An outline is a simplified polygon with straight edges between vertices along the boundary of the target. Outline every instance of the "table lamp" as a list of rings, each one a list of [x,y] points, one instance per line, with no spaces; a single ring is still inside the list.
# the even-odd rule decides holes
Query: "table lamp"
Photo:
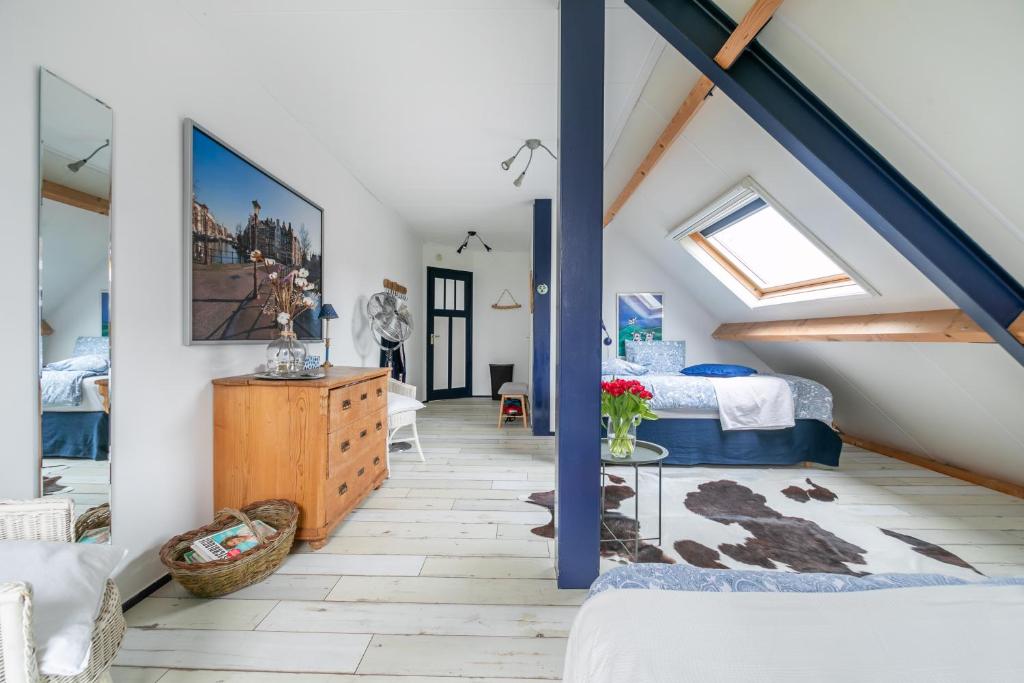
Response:
[[[317,318],[325,321],[325,359],[322,367],[332,367],[329,358],[330,348],[329,321],[339,317],[333,306],[329,304],[322,304]]]

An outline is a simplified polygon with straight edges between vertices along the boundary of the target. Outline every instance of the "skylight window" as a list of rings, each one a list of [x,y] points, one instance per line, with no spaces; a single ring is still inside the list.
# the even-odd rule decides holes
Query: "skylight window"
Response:
[[[682,226],[674,235],[700,262],[751,306],[865,293],[865,289],[853,278],[839,260],[793,219],[768,200],[752,180],[746,181]]]

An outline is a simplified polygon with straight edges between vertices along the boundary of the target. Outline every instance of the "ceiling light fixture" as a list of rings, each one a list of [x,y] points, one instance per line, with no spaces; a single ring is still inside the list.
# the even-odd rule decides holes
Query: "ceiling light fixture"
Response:
[[[461,254],[468,246],[471,239],[476,238],[489,253],[493,249],[483,241],[476,231],[470,230],[462,243],[456,250],[458,254]]]
[[[536,149],[541,148],[548,152],[552,158],[557,160],[557,156],[539,139],[527,139],[520,147],[513,156],[501,162],[501,169],[508,171],[524,148],[529,150],[529,156],[526,165],[521,173],[517,176],[513,182],[515,187],[521,187],[527,171],[531,163]]]
[[[93,152],[83,159],[67,164],[67,166],[72,172],[76,173],[87,164],[89,160],[99,152],[99,151],[110,145],[110,140],[106,139],[105,143],[98,147]]]

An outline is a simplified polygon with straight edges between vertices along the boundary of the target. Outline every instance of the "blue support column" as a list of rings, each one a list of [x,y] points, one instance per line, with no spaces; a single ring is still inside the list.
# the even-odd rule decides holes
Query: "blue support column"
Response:
[[[533,358],[532,367],[532,395],[531,418],[534,436],[550,436],[550,410],[551,300],[553,295],[550,291],[551,275],[552,199],[535,199],[533,210],[533,290],[532,335]],[[548,289],[542,294],[536,290],[541,284]]]
[[[599,575],[600,483],[599,479],[601,323],[602,264],[604,44],[605,22],[604,0],[560,0],[559,121],[559,181],[557,261],[558,333],[557,352],[557,475],[556,512],[558,584],[560,588],[586,588]]]
[[[739,106],[889,242],[1016,359],[1024,365],[1024,347],[1007,329],[1024,310],[1024,289],[992,257],[757,42],[753,42],[728,72],[720,68],[712,58],[737,25],[710,0],[626,0],[627,4]]]

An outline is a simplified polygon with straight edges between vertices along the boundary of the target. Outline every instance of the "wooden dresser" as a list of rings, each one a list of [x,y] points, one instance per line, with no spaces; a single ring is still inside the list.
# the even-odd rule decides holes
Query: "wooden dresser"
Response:
[[[300,506],[297,538],[309,541],[314,548],[321,548],[336,524],[387,477],[387,370],[383,368],[331,367],[324,379],[299,381],[260,380],[251,375],[214,379],[214,508],[237,508],[256,500],[276,498],[295,500]]]

